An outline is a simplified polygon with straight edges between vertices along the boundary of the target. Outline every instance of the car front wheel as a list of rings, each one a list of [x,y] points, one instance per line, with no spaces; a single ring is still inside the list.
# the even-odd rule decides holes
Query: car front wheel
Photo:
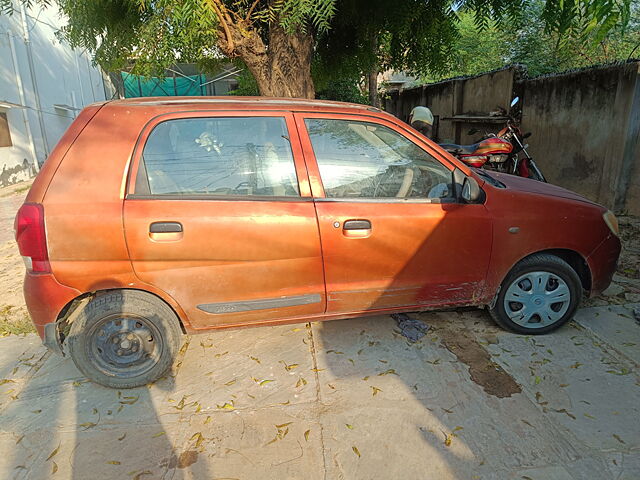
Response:
[[[490,310],[493,319],[503,328],[522,334],[543,334],[558,328],[572,318],[581,300],[582,286],[578,275],[568,263],[558,257],[547,254],[535,254],[521,261],[512,269],[503,282],[494,305]]]

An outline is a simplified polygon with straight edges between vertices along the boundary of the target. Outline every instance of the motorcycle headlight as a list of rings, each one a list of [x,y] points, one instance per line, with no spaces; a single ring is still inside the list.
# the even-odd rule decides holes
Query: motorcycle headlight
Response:
[[[618,221],[615,215],[611,211],[607,210],[603,215],[603,217],[604,221],[614,235],[619,236],[619,226]]]

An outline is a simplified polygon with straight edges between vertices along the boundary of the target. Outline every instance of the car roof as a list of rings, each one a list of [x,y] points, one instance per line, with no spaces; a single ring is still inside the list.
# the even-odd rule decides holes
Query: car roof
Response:
[[[306,111],[328,110],[335,112],[341,110],[351,113],[362,112],[360,113],[370,112],[383,113],[380,109],[371,106],[337,101],[271,97],[213,96],[179,96],[175,97],[143,97],[109,101],[109,106],[136,107],[188,107],[222,109],[233,109],[250,110],[254,109],[269,110]]]

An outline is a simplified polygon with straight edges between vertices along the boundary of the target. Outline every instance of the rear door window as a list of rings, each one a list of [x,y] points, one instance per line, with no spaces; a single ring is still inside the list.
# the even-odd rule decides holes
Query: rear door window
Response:
[[[346,199],[351,198],[415,198],[436,200],[449,199],[453,198],[452,172],[424,150],[399,133],[385,126],[368,122],[349,120],[308,118],[305,122],[319,169],[326,197]]]
[[[170,120],[158,124],[150,134],[144,147],[136,182],[135,194],[184,196],[193,195],[232,196],[259,196],[292,197],[299,196],[298,182],[285,119],[281,117],[200,117]]]

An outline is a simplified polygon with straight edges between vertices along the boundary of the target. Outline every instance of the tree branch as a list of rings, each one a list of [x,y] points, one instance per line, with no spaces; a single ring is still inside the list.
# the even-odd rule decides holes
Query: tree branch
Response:
[[[225,35],[227,39],[227,48],[229,56],[235,49],[235,43],[232,36],[229,25],[232,21],[228,15],[223,15],[223,10],[225,7],[217,0],[208,0],[208,2],[215,11],[219,21],[224,31]]]
[[[249,21],[254,9],[260,1],[261,0],[255,0],[251,6],[245,18],[245,22],[247,22]]]

